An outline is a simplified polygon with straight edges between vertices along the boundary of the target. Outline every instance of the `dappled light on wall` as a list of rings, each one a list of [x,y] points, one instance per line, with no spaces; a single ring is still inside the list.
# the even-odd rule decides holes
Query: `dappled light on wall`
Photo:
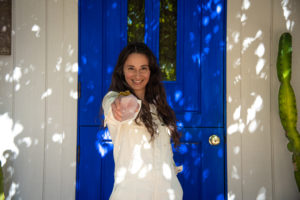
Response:
[[[270,127],[269,116],[273,111],[270,112],[270,101],[270,92],[272,98],[272,91],[269,86],[272,81],[274,62],[272,54],[274,50],[273,38],[280,26],[281,19],[287,32],[295,29],[295,16],[293,19],[293,11],[296,11],[294,0],[283,0],[270,4],[265,2],[249,0],[242,0],[239,5],[228,2],[228,6],[227,52],[227,72],[227,102],[228,114],[227,119],[228,153],[229,157],[228,164],[228,177],[230,187],[227,196],[229,200],[236,200],[242,198],[250,198],[263,200],[271,198],[274,193],[272,186],[274,180],[269,181],[274,175],[269,169],[273,168],[274,163],[273,158],[274,147],[272,146],[274,141]],[[265,151],[262,155],[256,156],[257,149]],[[264,173],[263,178],[260,173]],[[251,195],[248,194],[251,189]]]
[[[286,30],[291,31],[293,30],[295,24],[294,20],[292,20],[290,16],[291,16],[292,10],[291,12],[292,4],[290,0],[282,0],[281,2],[282,12],[283,10],[283,15],[285,19],[286,23]]]
[[[77,83],[78,64],[70,59],[75,53],[76,49],[71,45],[66,44],[65,51],[65,56],[61,55],[52,57],[48,55],[47,61],[36,57],[37,50],[30,46],[22,45],[14,39],[18,48],[13,50],[12,58],[8,57],[1,58],[0,63],[1,75],[0,73],[1,91],[6,92],[0,98],[0,159],[3,166],[3,170],[5,178],[5,194],[7,200],[20,198],[26,195],[28,177],[35,172],[37,182],[46,177],[48,181],[50,171],[46,169],[49,165],[49,160],[52,154],[56,154],[57,161],[61,162],[59,159],[62,154],[62,146],[66,144],[65,141],[69,142],[70,138],[66,134],[70,130],[63,130],[64,123],[70,120],[63,117],[63,109],[69,106],[60,107],[62,101],[67,104],[69,99],[72,101],[77,101],[77,90],[73,85]],[[40,39],[44,39],[43,31],[38,24],[31,25],[23,24],[21,28],[17,27],[17,33],[13,32],[13,36],[24,42],[24,40],[19,32],[32,36],[29,43],[33,43]],[[45,54],[43,46],[37,48],[40,56]],[[74,169],[76,166],[74,161],[70,161],[67,166]],[[60,178],[60,174],[51,178]],[[62,52],[64,44],[60,44]],[[22,48],[28,50],[22,52]],[[30,55],[32,51],[36,55]],[[56,170],[54,166],[51,170]],[[57,165],[58,168],[63,165]],[[68,88],[63,92],[64,88]],[[65,99],[64,95],[68,95]],[[40,168],[36,169],[40,164]],[[60,84],[59,87],[55,84]]]
[[[19,149],[15,143],[15,137],[20,134],[21,134],[24,128],[22,124],[18,123],[14,124],[12,118],[9,117],[8,113],[1,114],[0,117],[1,136],[0,143],[0,156],[1,164],[5,166],[7,159],[16,159],[18,157],[19,153]],[[12,158],[9,158],[9,156],[12,156]]]

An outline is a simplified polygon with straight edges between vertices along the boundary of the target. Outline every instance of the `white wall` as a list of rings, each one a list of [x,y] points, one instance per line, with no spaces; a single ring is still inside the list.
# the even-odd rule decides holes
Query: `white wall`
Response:
[[[298,109],[300,104],[300,80],[295,78],[300,76],[299,62],[300,42],[298,35],[300,35],[299,22],[300,1],[294,0],[244,0],[238,1],[228,0],[227,17],[227,134],[228,172],[228,199],[284,199],[295,200],[300,198],[293,175],[293,167],[291,159],[291,154],[286,147],[287,141],[279,120],[277,96],[279,88],[276,71],[276,61],[279,36],[286,31],[290,31],[294,37],[293,44],[293,78],[292,82],[298,102]],[[293,24],[293,28],[287,28],[288,21]],[[285,20],[284,11],[290,15]],[[298,122],[298,131],[300,127]]]
[[[77,64],[78,38],[77,33],[78,27],[77,1],[71,0],[28,0],[24,1],[12,0],[12,19],[13,28],[12,45],[12,56],[0,56],[0,128],[1,132],[0,147],[0,159],[4,165],[5,183],[5,191],[7,199],[75,199],[76,142],[77,134],[76,126],[77,120]]]
[[[288,31],[291,32],[293,39],[292,43],[293,47],[292,65],[292,79],[291,83],[294,89],[297,103],[298,117],[297,130],[300,131],[300,55],[300,0],[291,0],[289,1],[274,1],[273,10],[274,15],[273,20],[272,40],[273,50],[271,56],[272,60],[271,65],[272,65],[271,76],[271,125],[273,156],[273,183],[274,195],[276,200],[287,199],[300,199],[300,194],[297,188],[293,173],[292,154],[288,151],[286,146],[288,142],[287,138],[285,137],[285,133],[280,123],[278,111],[278,93],[280,84],[277,78],[276,65],[278,43],[281,33]]]

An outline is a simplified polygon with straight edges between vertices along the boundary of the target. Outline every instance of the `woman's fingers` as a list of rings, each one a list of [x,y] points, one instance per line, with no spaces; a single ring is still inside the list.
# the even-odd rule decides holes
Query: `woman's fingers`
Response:
[[[120,110],[120,106],[121,108],[120,104],[121,100],[120,102],[120,97],[116,98],[114,102],[116,106],[117,110]]]
[[[122,119],[122,113],[120,109],[120,102],[118,97],[112,104],[111,106],[112,108],[112,112],[114,116],[115,119],[119,121],[123,120]]]

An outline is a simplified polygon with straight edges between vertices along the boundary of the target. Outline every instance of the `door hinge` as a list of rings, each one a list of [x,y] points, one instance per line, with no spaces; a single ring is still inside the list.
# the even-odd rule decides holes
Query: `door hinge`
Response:
[[[80,146],[78,146],[77,149],[77,163],[81,162],[80,161]]]
[[[78,85],[78,100],[81,96],[81,82],[79,80]]]

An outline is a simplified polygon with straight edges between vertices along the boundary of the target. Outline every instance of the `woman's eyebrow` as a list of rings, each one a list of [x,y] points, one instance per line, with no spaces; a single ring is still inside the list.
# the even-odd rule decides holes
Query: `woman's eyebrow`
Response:
[[[130,64],[128,64],[124,66],[128,67],[135,67],[135,65]],[[147,64],[144,64],[140,65],[140,67],[149,67],[149,65]]]

